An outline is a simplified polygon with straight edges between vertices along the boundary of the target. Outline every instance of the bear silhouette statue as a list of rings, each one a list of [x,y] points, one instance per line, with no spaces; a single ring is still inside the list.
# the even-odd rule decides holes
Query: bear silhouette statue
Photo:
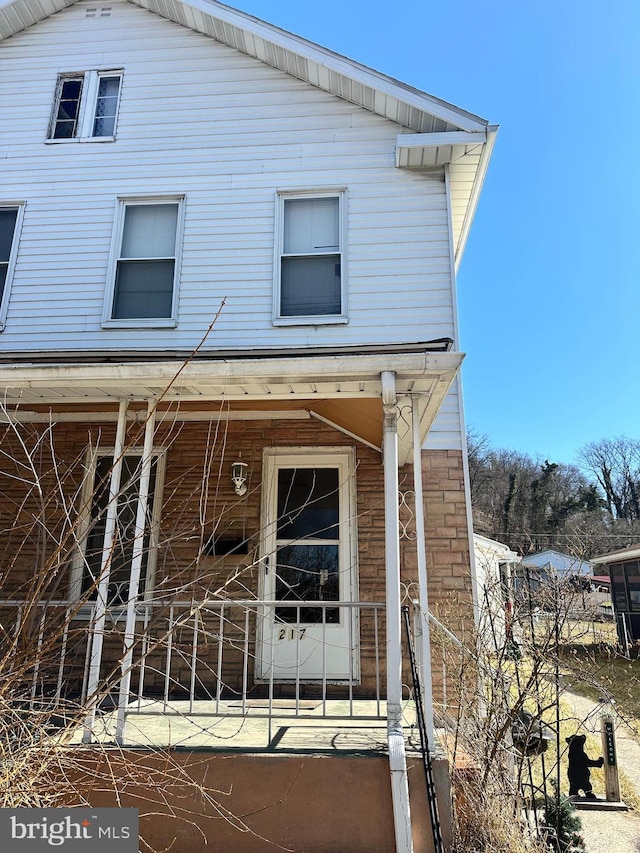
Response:
[[[586,735],[573,735],[565,739],[569,746],[568,755],[568,777],[570,786],[569,796],[578,796],[580,791],[584,792],[585,799],[596,799],[590,780],[590,767],[597,767],[601,768],[605,762],[602,756],[593,761],[589,758],[584,749]]]

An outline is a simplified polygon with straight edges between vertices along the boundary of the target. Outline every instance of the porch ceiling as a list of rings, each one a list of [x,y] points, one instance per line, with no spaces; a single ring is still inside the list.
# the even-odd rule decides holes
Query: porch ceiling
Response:
[[[39,420],[112,420],[120,399],[128,399],[134,410],[136,403],[151,398],[178,418],[253,417],[277,418],[294,416],[315,417],[379,450],[382,444],[381,372],[395,372],[400,415],[398,422],[400,465],[407,461],[412,448],[410,411],[414,405],[420,421],[421,439],[425,438],[463,359],[463,354],[423,352],[250,359],[245,358],[210,360],[179,364],[173,362],[96,364],[10,365],[0,367],[0,379],[6,412],[0,419]]]

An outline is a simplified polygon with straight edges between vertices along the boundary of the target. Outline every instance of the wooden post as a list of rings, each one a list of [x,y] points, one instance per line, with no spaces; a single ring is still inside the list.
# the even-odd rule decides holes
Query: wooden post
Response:
[[[615,721],[613,716],[606,715],[601,718],[601,726],[602,748],[604,759],[604,766],[606,797],[607,802],[620,802],[620,788],[618,774],[617,757],[615,741]]]

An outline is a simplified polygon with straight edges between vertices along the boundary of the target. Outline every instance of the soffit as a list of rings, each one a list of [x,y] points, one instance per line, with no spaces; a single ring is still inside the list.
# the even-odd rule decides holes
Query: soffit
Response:
[[[0,40],[11,36],[21,31],[67,7],[72,5],[78,0],[13,0],[0,4]]]
[[[404,464],[410,457],[412,445],[411,411],[414,406],[419,419],[421,442],[425,438],[455,377],[463,357],[460,353],[414,353],[408,354],[304,359],[268,359],[253,361],[193,363],[185,366],[178,373],[175,363],[142,363],[111,365],[72,365],[0,367],[0,384],[4,389],[5,408],[27,418],[29,412],[49,413],[53,422],[57,411],[111,414],[120,399],[139,401],[151,398],[175,412],[209,411],[214,419],[218,412],[264,412],[269,419],[277,419],[277,413],[303,411],[376,448],[382,447],[383,410],[380,373],[384,371],[395,372],[399,414],[398,431],[400,464]]]

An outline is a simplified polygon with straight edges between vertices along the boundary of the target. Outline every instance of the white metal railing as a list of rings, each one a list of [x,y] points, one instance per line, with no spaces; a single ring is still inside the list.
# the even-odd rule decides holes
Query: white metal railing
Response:
[[[67,600],[34,601],[6,600],[0,602],[0,629],[7,672],[16,678],[17,699],[22,702],[28,698],[30,707],[47,705],[51,707],[61,703],[69,692],[68,667],[70,652],[77,653],[81,645],[84,662],[78,668],[84,680],[79,692],[81,703],[86,697],[86,681],[90,643],[86,642],[89,635],[84,625],[94,623],[95,604],[91,602],[81,604]],[[28,622],[32,633],[22,638]]]
[[[384,658],[385,648],[381,619],[385,609],[383,604],[371,602],[315,601],[208,600],[200,602],[172,602],[160,610],[154,606],[144,605],[138,613],[144,624],[139,637],[140,649],[137,666],[137,684],[127,704],[126,715],[183,714],[196,717],[245,716],[272,718],[278,715],[276,694],[285,683],[290,706],[287,716],[303,719],[313,716],[370,719],[383,719],[381,662]],[[332,672],[329,658],[333,641],[329,634],[336,625],[332,620],[336,611],[349,644],[343,651],[348,661],[348,673],[337,679]],[[277,675],[277,636],[285,631],[295,645],[293,664],[285,680]],[[314,642],[320,653],[321,669],[311,679],[305,676],[303,643],[305,638],[309,647],[309,630],[315,634]],[[365,684],[364,693],[372,703],[373,712],[365,716],[356,713],[354,689]],[[312,716],[307,712],[304,693],[310,689],[317,706]],[[316,610],[318,622],[304,622],[303,611]],[[364,655],[368,663],[366,674],[360,674],[359,664]],[[338,710],[333,702],[329,708],[329,697],[344,699]],[[157,700],[151,706],[144,702],[149,696]],[[290,612],[286,621],[280,616],[283,609]],[[259,697],[260,705],[251,705],[254,697]]]
[[[318,717],[369,720],[384,719],[385,605],[373,602],[321,601],[276,601],[215,599],[199,601],[141,602],[136,605],[133,656],[126,672],[121,668],[125,649],[125,606],[107,608],[105,620],[97,627],[95,602],[56,601],[31,603],[16,601],[0,602],[0,612],[11,612],[13,618],[5,619],[4,640],[18,636],[23,619],[29,618],[37,634],[36,653],[22,683],[32,702],[62,703],[71,692],[80,708],[95,709],[107,698],[119,697],[117,741],[123,742],[126,719],[132,715],[184,715],[196,717],[261,717],[271,719],[282,715],[277,699],[286,691],[288,717],[303,719]],[[100,642],[105,644],[101,682],[92,694],[89,688],[92,643],[98,630],[102,632]],[[289,651],[294,650],[285,679],[277,672],[278,637],[284,632],[290,639]],[[337,678],[330,657],[337,648],[333,631],[341,626],[342,658],[347,664]],[[316,650],[316,671],[312,678],[304,671],[310,645]],[[120,687],[126,677],[132,689],[124,695]],[[360,698],[368,699],[365,712],[358,706]],[[309,699],[314,701],[313,715],[309,713]],[[317,621],[308,621],[309,609]]]

